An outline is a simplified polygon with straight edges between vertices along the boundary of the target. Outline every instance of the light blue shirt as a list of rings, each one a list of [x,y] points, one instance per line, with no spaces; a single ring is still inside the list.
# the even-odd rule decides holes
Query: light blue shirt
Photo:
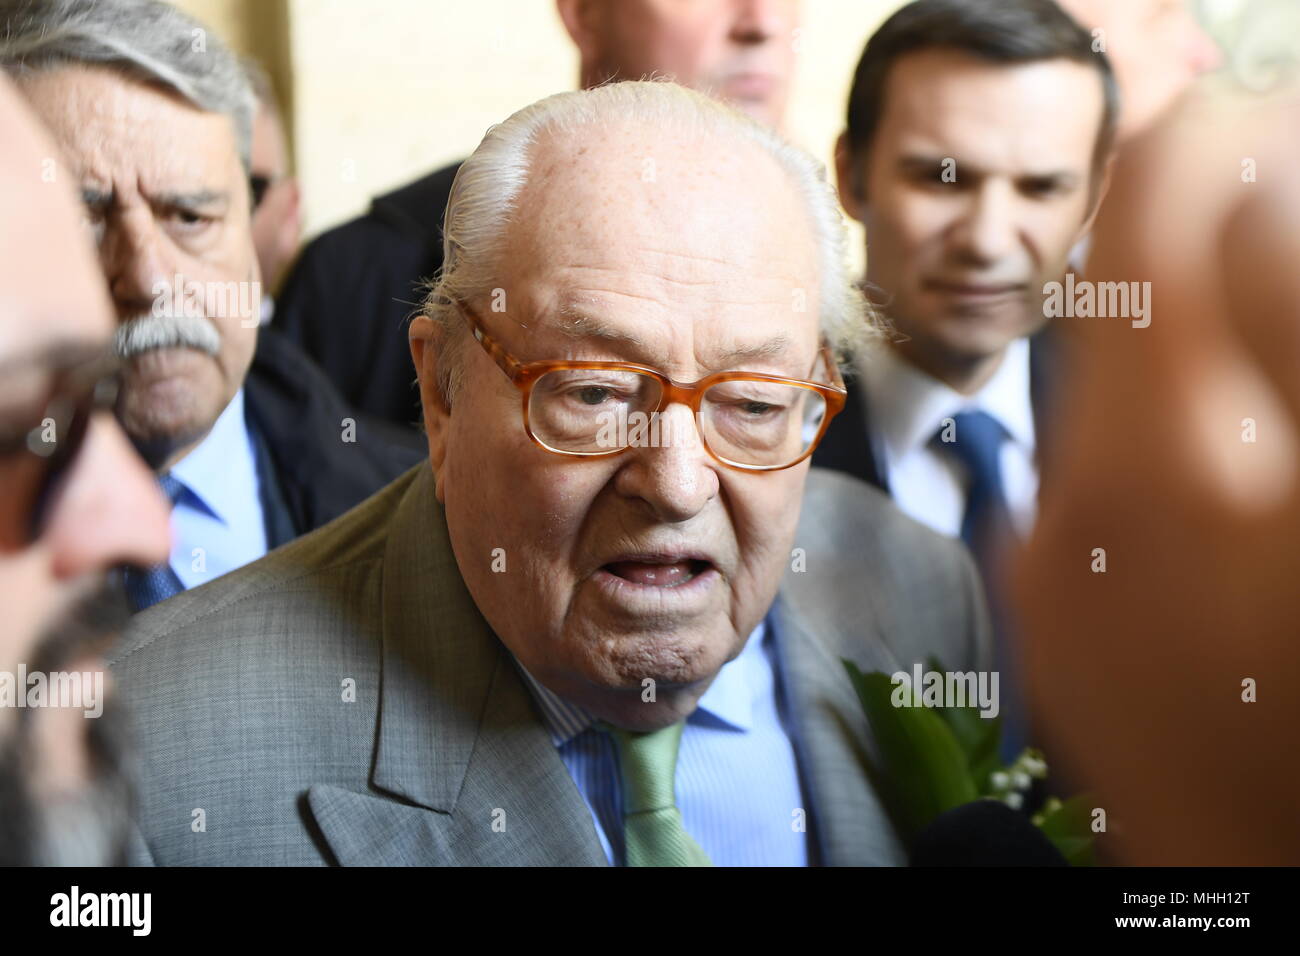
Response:
[[[245,417],[244,393],[241,388],[224,409],[205,438],[169,472],[185,487],[171,513],[172,544],[170,565],[187,590],[262,557],[268,548],[254,448]]]
[[[687,721],[682,736],[675,779],[677,800],[685,828],[717,866],[809,865],[809,817],[780,685],[773,625],[765,621],[752,633],[739,657],[724,666]],[[593,728],[594,719],[586,710],[559,697],[534,679],[516,660],[562,759],[589,808],[605,853],[612,865],[624,865],[620,770],[613,742],[607,734]]]

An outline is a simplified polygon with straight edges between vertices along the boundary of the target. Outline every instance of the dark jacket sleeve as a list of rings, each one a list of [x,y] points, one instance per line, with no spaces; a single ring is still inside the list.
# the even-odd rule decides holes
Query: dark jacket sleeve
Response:
[[[277,300],[273,326],[297,345],[324,370],[348,403],[362,412],[396,423],[409,424],[418,418],[418,393],[406,335],[407,322],[419,302],[418,282],[432,266],[427,246],[367,215],[323,234],[305,248]]]
[[[352,407],[374,417],[404,426],[419,421],[419,402],[406,327],[424,297],[424,286],[442,268],[441,225],[459,164],[452,164],[374,200],[368,213],[322,234],[305,248],[277,300],[273,325],[317,363]]]
[[[380,489],[425,457],[428,450],[422,434],[412,426],[397,426],[357,412],[343,400],[320,369],[294,345],[271,328],[260,329],[254,359],[245,383],[247,413],[251,424],[264,439],[276,481],[295,534],[302,534],[334,519]]]

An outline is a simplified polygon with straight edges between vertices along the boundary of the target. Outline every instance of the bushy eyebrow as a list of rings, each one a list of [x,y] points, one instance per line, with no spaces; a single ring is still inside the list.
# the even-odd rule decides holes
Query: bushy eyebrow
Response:
[[[210,190],[200,190],[189,193],[161,193],[151,198],[155,204],[196,212],[215,206],[223,206],[229,203],[230,197],[229,192]]]
[[[159,206],[193,212],[199,212],[214,206],[223,206],[229,203],[230,196],[228,192],[212,190],[199,190],[192,192],[166,192],[150,197],[151,204]],[[115,198],[114,192],[97,189],[93,187],[84,187],[81,191],[81,197],[84,204],[91,209],[106,209],[113,205]]]
[[[652,364],[652,351],[643,338],[630,331],[613,328],[594,316],[573,305],[563,305],[556,310],[554,328],[566,337],[577,340],[593,339],[623,347],[631,353],[641,356],[644,364]],[[739,367],[748,362],[777,357],[786,353],[793,344],[790,336],[783,332],[768,340],[754,345],[737,347],[718,354],[707,366],[712,370],[721,370]]]
[[[114,197],[112,191],[106,191],[88,187],[83,187],[80,192],[82,201],[90,209],[104,209],[112,206]]]

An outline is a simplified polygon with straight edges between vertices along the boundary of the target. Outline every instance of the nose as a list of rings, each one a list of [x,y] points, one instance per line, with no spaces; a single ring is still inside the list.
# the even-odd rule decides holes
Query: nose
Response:
[[[951,236],[962,259],[970,264],[988,266],[1009,254],[1018,240],[1018,230],[1015,218],[1015,206],[1009,185],[991,178],[970,192],[967,205],[952,231]]]
[[[158,294],[155,284],[172,280],[165,251],[152,217],[147,211],[132,209],[113,216],[107,226],[100,247],[101,262],[120,319],[133,318],[149,310]]]
[[[615,483],[616,492],[626,497],[640,500],[653,518],[661,523],[681,523],[697,515],[719,491],[719,481],[714,462],[703,446],[691,410],[683,404],[672,404],[660,414],[656,428],[652,427],[646,443],[626,450]]]
[[[731,39],[738,44],[755,45],[767,42],[780,35],[788,25],[787,21],[793,17],[791,0],[736,0],[735,17],[732,24]]]
[[[89,424],[82,448],[53,505],[46,534],[57,577],[68,578],[104,572],[120,564],[151,566],[166,560],[170,546],[169,507],[154,478],[108,413],[97,413]]]

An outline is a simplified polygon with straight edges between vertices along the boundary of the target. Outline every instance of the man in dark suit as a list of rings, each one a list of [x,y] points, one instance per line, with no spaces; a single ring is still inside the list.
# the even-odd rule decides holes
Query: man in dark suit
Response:
[[[919,0],[900,9],[871,38],[856,71],[849,101],[847,128],[837,144],[837,173],[842,204],[868,230],[867,286],[892,330],[886,343],[857,357],[858,382],[818,452],[816,464],[850,472],[888,491],[903,511],[944,534],[961,537],[975,552],[996,599],[1001,551],[1032,526],[1037,495],[1039,446],[1052,440],[1045,388],[1051,377],[1045,293],[1065,273],[1071,248],[1086,234],[1103,193],[1118,115],[1115,82],[1106,58],[1092,50],[1092,38],[1049,0]],[[1016,707],[1015,655],[1004,645],[1001,658],[1006,720],[1006,756],[1013,757],[1025,740],[1023,707]],[[1010,644],[1010,624],[1003,616],[998,631]]]
[[[832,355],[865,329],[863,306],[840,256],[843,227],[816,161],[715,101],[674,84],[629,82],[547,98],[495,126],[463,168],[447,210],[447,270],[410,332],[431,456],[345,517],[244,569],[137,616],[113,663],[117,684],[130,700],[142,764],[139,860],[163,864],[770,865],[903,863],[907,855],[869,771],[881,755],[841,661],[892,675],[932,656],[966,673],[989,667],[991,646],[977,573],[964,548],[904,516],[864,482],[808,468],[808,457],[843,396]],[[653,183],[617,157],[653,150],[663,157]],[[807,291],[807,310],[791,313],[791,288]]]
[[[192,55],[189,41],[202,25],[171,7],[151,0],[75,0],[54,4],[0,0],[0,19],[7,27],[0,44],[0,62],[53,133],[69,164],[66,174],[79,185],[117,315],[116,350],[125,363],[118,413],[131,440],[157,473],[172,504],[173,545],[170,561],[147,571],[127,570],[126,588],[137,610],[229,571],[332,519],[382,486],[423,456],[415,436],[358,418],[313,365],[286,339],[258,331],[261,303],[259,272],[250,225],[249,162],[253,98],[240,64],[209,31],[203,56]]]
[[[442,221],[458,162],[375,199],[366,213],[319,236],[305,247],[277,299],[275,325],[319,363],[349,402],[362,411],[404,426],[420,419],[419,404],[407,341],[407,323],[422,295],[421,283],[434,277],[442,266]],[[792,1],[667,5],[646,0],[557,0],[558,11],[580,54],[580,83],[585,89],[610,80],[659,75],[728,100],[762,122],[780,129],[793,71],[797,4]]]

